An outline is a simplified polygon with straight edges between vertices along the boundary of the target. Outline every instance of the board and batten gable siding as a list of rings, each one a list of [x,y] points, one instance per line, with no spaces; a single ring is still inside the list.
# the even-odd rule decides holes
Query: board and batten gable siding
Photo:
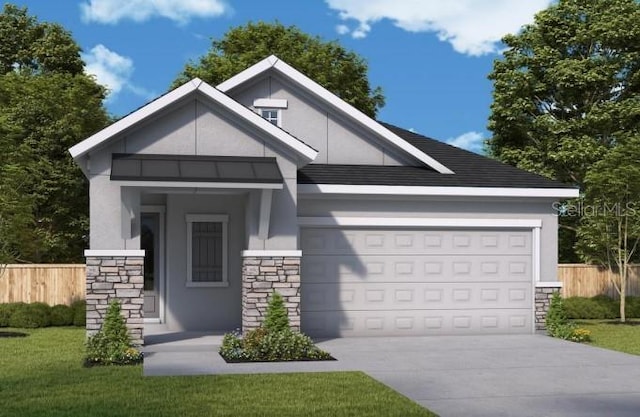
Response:
[[[557,236],[558,220],[552,209],[552,201],[546,199],[536,202],[505,198],[484,199],[480,198],[456,198],[416,197],[402,198],[395,196],[380,197],[370,196],[355,196],[330,199],[309,198],[301,194],[298,205],[298,217],[331,217],[402,218],[485,219],[529,219],[542,221],[540,232],[541,252],[540,281],[557,281]]]
[[[421,165],[410,157],[395,149],[373,133],[368,132],[330,106],[313,97],[294,84],[271,71],[267,71],[264,75],[226,93],[246,106],[252,108],[255,99],[267,98],[287,100],[287,108],[282,110],[282,128],[318,151],[318,155],[312,163],[325,164],[390,165]]]
[[[251,231],[258,228],[248,224],[250,249],[289,249],[295,247],[298,233],[296,223],[289,220],[296,214],[297,186],[297,158],[292,152],[262,132],[248,127],[228,110],[201,94],[193,94],[188,98],[172,105],[150,118],[121,133],[107,145],[89,153],[90,207],[91,230],[89,246],[93,249],[139,249],[138,224],[134,224],[132,238],[125,238],[121,221],[121,187],[110,179],[112,153],[233,156],[250,157],[275,157],[285,181],[283,190],[274,190],[271,226],[273,239],[264,241],[252,238]],[[123,200],[132,207],[134,214],[139,210],[141,189],[129,189]],[[259,202],[259,191],[245,191]],[[248,220],[258,222],[257,214]]]

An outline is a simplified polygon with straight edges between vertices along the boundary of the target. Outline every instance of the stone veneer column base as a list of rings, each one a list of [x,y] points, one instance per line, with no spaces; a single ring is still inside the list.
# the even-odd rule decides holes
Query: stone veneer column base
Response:
[[[300,331],[300,256],[243,256],[242,279],[242,331],[245,332],[259,327],[263,321],[266,313],[269,297],[275,290],[283,297],[288,313],[291,329]]]
[[[86,323],[87,335],[92,335],[101,329],[108,305],[113,300],[118,300],[121,305],[121,312],[124,317],[134,345],[143,346],[143,328],[144,278],[143,274],[144,256],[94,256],[86,254]]]
[[[551,301],[553,294],[561,292],[561,287],[535,287],[535,324],[536,330],[546,330],[546,317]]]

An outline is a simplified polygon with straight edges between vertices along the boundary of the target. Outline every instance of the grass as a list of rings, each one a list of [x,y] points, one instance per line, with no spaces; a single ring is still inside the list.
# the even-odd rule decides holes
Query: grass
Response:
[[[82,368],[84,329],[72,328],[47,328],[34,330],[4,329],[8,331],[20,331],[30,334],[25,338],[0,338],[0,398],[4,399],[0,415],[61,417],[90,416],[94,417],[113,416],[300,416],[409,416],[431,417],[435,415],[361,372],[277,374],[176,377],[142,377],[142,366]]]
[[[581,327],[591,331],[591,336],[592,340],[589,344],[600,347],[636,355],[640,355],[640,320],[636,319],[627,321],[625,325],[616,320],[580,320],[576,323]]]

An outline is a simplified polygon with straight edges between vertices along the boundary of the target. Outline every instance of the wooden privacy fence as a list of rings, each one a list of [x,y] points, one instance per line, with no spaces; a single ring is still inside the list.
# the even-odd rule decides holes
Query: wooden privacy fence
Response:
[[[85,265],[79,264],[26,264],[24,265],[7,265],[0,279],[0,303],[17,302],[44,302],[50,305],[61,304],[70,304],[76,300],[85,298]]]
[[[563,282],[563,286],[562,293],[564,297],[578,296],[585,297],[591,297],[602,294],[615,298],[619,298],[617,291],[610,281],[607,270],[603,268],[593,265],[577,264],[560,264],[558,267],[558,280]],[[630,266],[627,281],[627,296],[640,296],[640,265],[636,264]]]
[[[69,304],[75,300],[85,298],[85,264],[30,264],[28,265],[8,265],[0,279],[0,303],[15,302],[33,302],[40,301],[51,305],[60,304]],[[589,297],[602,294],[617,298],[617,292],[610,282],[605,269],[593,265],[575,264],[559,264],[558,269],[558,280],[564,283],[562,293],[564,297],[578,296]],[[627,295],[640,296],[640,265],[632,265],[629,272]]]

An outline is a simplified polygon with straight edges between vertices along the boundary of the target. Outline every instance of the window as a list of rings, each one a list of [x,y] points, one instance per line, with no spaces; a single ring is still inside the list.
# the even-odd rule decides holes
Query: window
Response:
[[[288,108],[288,102],[286,99],[268,98],[258,98],[253,101],[253,106],[256,110],[258,114],[271,123],[279,127],[282,127],[282,110]]]
[[[186,215],[187,231],[187,286],[200,287],[227,286],[227,233],[228,215]]]
[[[277,126],[281,126],[280,117],[280,110],[278,109],[260,109],[260,113],[262,117],[271,123]]]

